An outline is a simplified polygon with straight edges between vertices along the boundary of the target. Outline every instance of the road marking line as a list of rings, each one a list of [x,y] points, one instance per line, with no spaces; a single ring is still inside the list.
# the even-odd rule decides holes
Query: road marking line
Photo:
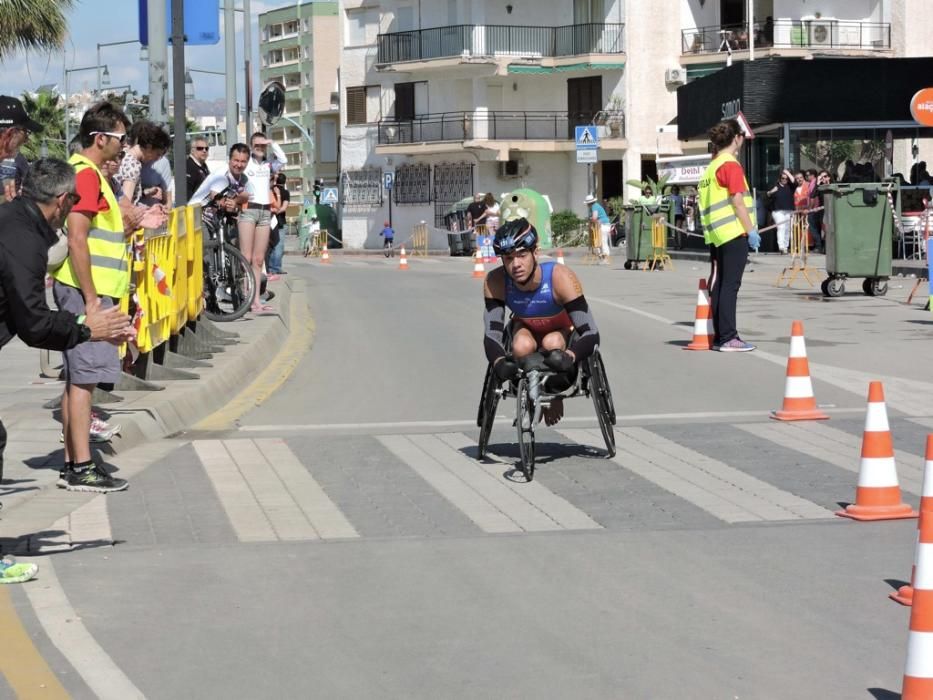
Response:
[[[812,423],[797,422],[784,424],[742,424],[735,426],[744,431],[770,441],[781,446],[821,460],[843,469],[857,474],[860,468],[861,438],[829,426]],[[896,459],[899,482],[902,488],[916,494],[920,494],[922,481],[923,461],[920,457],[903,451],[896,451]]]
[[[372,431],[398,429],[476,427],[475,419],[457,419],[451,420],[351,423],[307,424],[267,424],[238,426],[238,431],[243,432],[318,431],[353,430]],[[617,421],[687,420],[747,418],[759,417],[766,418],[772,409],[763,409],[755,411],[691,412],[617,415]],[[593,425],[597,420],[593,417],[564,417],[561,424],[580,424]],[[864,408],[840,408],[836,409],[820,407],[829,414],[858,413],[864,412]],[[511,424],[512,418],[500,415],[496,419],[497,424]]]
[[[58,581],[51,559],[47,557],[40,557],[35,559],[40,566],[39,578],[33,584],[22,586],[42,627],[53,644],[81,677],[95,695],[104,700],[126,700],[145,697],[89,633],[71,604]],[[38,697],[34,695],[23,697]]]
[[[503,479],[501,472],[501,465],[514,466],[514,464],[488,452],[487,456],[494,464],[476,462],[477,466],[541,510],[562,527],[569,530],[603,529],[601,525],[571,503],[552,492],[538,481],[519,483]],[[438,435],[441,440],[457,451],[476,446],[475,441],[462,433],[450,433]]]
[[[223,508],[239,540],[245,542],[275,541],[277,538],[272,527],[249,486],[221,441],[217,440],[199,441],[192,442],[195,451],[217,494]]]
[[[407,435],[408,439],[443,466],[512,520],[524,531],[550,531],[564,529],[553,518],[506,485],[507,481],[501,478],[500,474],[491,474],[465,455],[433,435]]]
[[[253,441],[248,439],[225,440],[224,445],[236,464],[277,536],[280,540],[301,540],[318,539],[318,535],[270,464]]]
[[[623,439],[618,444],[614,462],[728,523],[799,519],[801,512],[815,512],[789,499],[801,500],[791,494],[784,495],[780,504],[770,503],[758,495],[759,489],[773,494],[773,487],[728,466],[666,440],[652,433],[637,428],[616,430]],[[594,431],[568,429],[558,431],[575,442],[601,449],[604,445],[601,435]],[[819,516],[831,517],[831,513],[823,509]],[[687,461],[668,452],[687,455]],[[755,491],[748,491],[750,485]]]
[[[113,539],[109,518],[106,495],[98,495],[87,503],[76,510],[69,517],[69,529],[72,546],[80,547],[103,544],[112,545]]]
[[[617,431],[624,435],[683,462],[728,485],[729,492],[741,497],[737,502],[757,513],[764,519],[786,520],[795,518],[808,519],[830,518],[835,517],[832,512],[810,501],[781,489],[727,464],[642,428],[627,428]]]
[[[0,624],[3,640],[0,644],[0,671],[8,684],[18,698],[41,698],[51,700],[68,700],[71,696],[62,685],[36,647],[16,612],[11,600],[9,591],[4,587],[0,589]],[[42,580],[37,580],[29,585],[42,585]],[[39,576],[45,578],[45,571],[41,570]]]
[[[255,443],[286,486],[289,492],[318,534],[323,539],[360,537],[353,526],[284,441],[280,439],[257,439]]]
[[[441,495],[462,512],[483,531],[489,533],[510,533],[523,531],[516,523],[468,486],[459,478],[432,457],[420,449],[404,435],[386,435],[376,437],[387,449],[404,462],[417,473]]]
[[[933,428],[933,418],[910,418],[908,420],[924,427]]]

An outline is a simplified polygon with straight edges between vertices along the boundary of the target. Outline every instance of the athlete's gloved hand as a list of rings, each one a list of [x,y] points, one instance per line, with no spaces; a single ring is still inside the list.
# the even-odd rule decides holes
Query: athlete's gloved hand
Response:
[[[574,360],[570,354],[562,350],[552,350],[545,358],[545,363],[548,367],[556,372],[568,372],[572,370],[574,365]]]
[[[756,251],[758,250],[761,244],[761,238],[757,228],[755,228],[748,232],[748,243],[750,248]]]
[[[494,374],[501,381],[507,381],[516,377],[520,368],[517,363],[513,362],[506,358],[505,358],[496,362],[493,367]]]

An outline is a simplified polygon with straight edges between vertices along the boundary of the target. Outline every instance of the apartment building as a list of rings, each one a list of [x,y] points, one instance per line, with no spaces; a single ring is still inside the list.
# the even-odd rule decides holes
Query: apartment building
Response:
[[[337,99],[337,78],[340,53],[338,7],[335,0],[294,3],[259,14],[260,50],[261,60],[260,75],[263,85],[273,81],[281,82],[286,90],[284,117],[271,131],[270,136],[281,145],[287,156],[288,164],[285,169],[289,189],[294,193],[311,193],[314,178],[320,178],[336,183],[338,177],[337,154],[339,126]]]
[[[498,195],[524,185],[548,195],[555,211],[568,208],[584,214],[583,197],[591,190],[601,197],[635,194],[625,181],[657,174],[659,161],[707,154],[706,138],[678,134],[678,88],[728,67],[751,59],[822,60],[826,58],[871,59],[923,55],[932,21],[921,0],[754,0],[750,24],[747,0],[450,0],[428,3],[415,0],[341,0],[341,201],[344,242],[349,247],[376,246],[378,230],[389,209],[382,174],[394,173],[393,222],[402,233],[422,219],[438,227],[452,204],[478,190]],[[597,163],[591,167],[577,162],[573,137],[574,126],[595,123],[601,136]],[[786,150],[780,142],[773,149],[778,160]],[[793,86],[774,86],[772,91],[793,90]]]

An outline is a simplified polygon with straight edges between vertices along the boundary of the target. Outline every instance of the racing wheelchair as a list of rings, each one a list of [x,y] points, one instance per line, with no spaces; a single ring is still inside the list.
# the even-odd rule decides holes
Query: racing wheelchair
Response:
[[[616,451],[613,427],[616,423],[615,409],[603,361],[597,347],[589,358],[577,363],[570,377],[570,386],[562,390],[549,389],[548,384],[557,384],[562,378],[567,385],[566,378],[547,367],[542,352],[536,352],[518,361],[519,373],[515,379],[500,383],[490,363],[487,367],[477,418],[479,430],[478,459],[485,458],[499,400],[512,397],[516,398],[516,415],[514,424],[517,430],[520,458],[519,466],[527,481],[532,481],[535,468],[535,429],[545,408],[556,398],[566,399],[583,395],[591,397],[595,408],[600,429],[607,447],[607,458],[612,458]]]

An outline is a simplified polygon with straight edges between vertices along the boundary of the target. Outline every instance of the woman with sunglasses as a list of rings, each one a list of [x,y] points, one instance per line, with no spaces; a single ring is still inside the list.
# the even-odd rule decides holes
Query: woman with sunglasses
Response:
[[[132,124],[126,136],[127,145],[115,180],[123,189],[124,197],[132,205],[138,204],[144,193],[141,182],[142,164],[155,162],[165,153],[171,144],[169,134],[158,125],[145,119]],[[159,196],[154,192],[146,191],[146,195]]]
[[[777,183],[767,194],[772,198],[772,217],[776,226],[778,248],[781,254],[787,254],[789,245],[791,221],[794,209],[794,187],[790,170],[784,169],[781,174]]]

